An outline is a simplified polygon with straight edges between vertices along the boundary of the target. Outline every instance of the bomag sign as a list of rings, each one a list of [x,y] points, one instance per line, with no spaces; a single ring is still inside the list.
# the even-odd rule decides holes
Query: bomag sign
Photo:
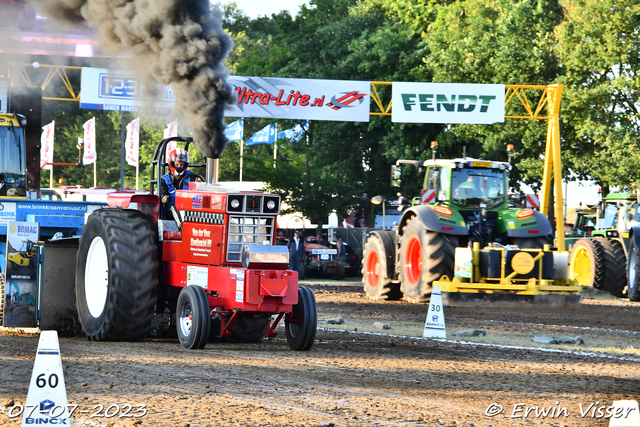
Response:
[[[489,124],[500,122],[504,122],[505,110],[504,105],[505,85],[441,83],[410,83],[394,82],[392,86],[392,122],[424,123]]]

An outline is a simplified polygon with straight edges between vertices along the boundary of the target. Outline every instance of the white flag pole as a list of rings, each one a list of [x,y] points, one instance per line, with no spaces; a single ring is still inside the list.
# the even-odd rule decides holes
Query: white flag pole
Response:
[[[240,157],[240,164],[239,181],[242,182],[243,163],[243,154],[244,142],[245,141],[241,140]]]
[[[54,188],[53,183],[53,165],[49,165],[51,166],[50,171],[50,188]]]
[[[136,190],[138,190],[139,171],[139,160],[138,163],[136,165]]]
[[[94,187],[97,187],[97,161],[94,161]]]
[[[274,144],[274,160],[273,167],[276,168],[276,164],[277,148],[277,142],[278,138],[277,133],[277,123],[273,126],[275,126],[275,134],[276,136]]]

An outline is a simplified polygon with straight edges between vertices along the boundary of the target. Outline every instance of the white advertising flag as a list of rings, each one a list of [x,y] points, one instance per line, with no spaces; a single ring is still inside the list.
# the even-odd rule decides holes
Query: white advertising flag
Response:
[[[41,137],[41,169],[51,170],[52,165],[48,164],[53,162],[54,137],[55,121],[52,121],[51,123],[43,127],[42,126],[43,131]]]
[[[139,118],[137,118],[130,122],[126,127],[127,132],[126,143],[126,160],[129,165],[134,166],[138,166],[139,144]]]
[[[83,164],[87,165],[95,162],[97,158],[96,144],[95,135],[95,117],[86,122],[83,126],[84,130],[84,149]]]
[[[172,137],[178,137],[178,121],[176,120],[167,125],[167,127],[164,131],[164,139]],[[176,141],[171,141],[167,146],[166,150],[166,154],[167,160],[169,155],[176,147]]]

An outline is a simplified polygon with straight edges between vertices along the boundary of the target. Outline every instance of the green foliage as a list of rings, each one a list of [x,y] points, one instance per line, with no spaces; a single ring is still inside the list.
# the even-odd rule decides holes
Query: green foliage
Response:
[[[564,70],[562,81],[565,85],[565,100],[563,104],[564,138],[570,140],[570,150],[577,154],[568,159],[572,170],[582,177],[592,176],[602,185],[628,185],[640,179],[637,165],[640,161],[640,156],[637,144],[640,128],[637,120],[640,97],[640,81],[638,72],[640,68],[640,35],[637,30],[640,19],[640,3],[629,0],[612,0],[586,1],[566,0],[567,15],[565,21],[557,27],[558,50],[561,56]]]

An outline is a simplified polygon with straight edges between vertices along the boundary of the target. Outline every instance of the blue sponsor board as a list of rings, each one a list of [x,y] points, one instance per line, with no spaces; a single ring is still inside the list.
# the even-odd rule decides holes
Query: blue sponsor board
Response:
[[[145,83],[139,78],[123,71],[84,67],[82,70],[81,83],[80,108],[87,109],[134,112],[143,111],[150,111],[162,114],[168,114],[173,110],[175,99],[171,86],[156,84],[152,87],[145,88]]]

